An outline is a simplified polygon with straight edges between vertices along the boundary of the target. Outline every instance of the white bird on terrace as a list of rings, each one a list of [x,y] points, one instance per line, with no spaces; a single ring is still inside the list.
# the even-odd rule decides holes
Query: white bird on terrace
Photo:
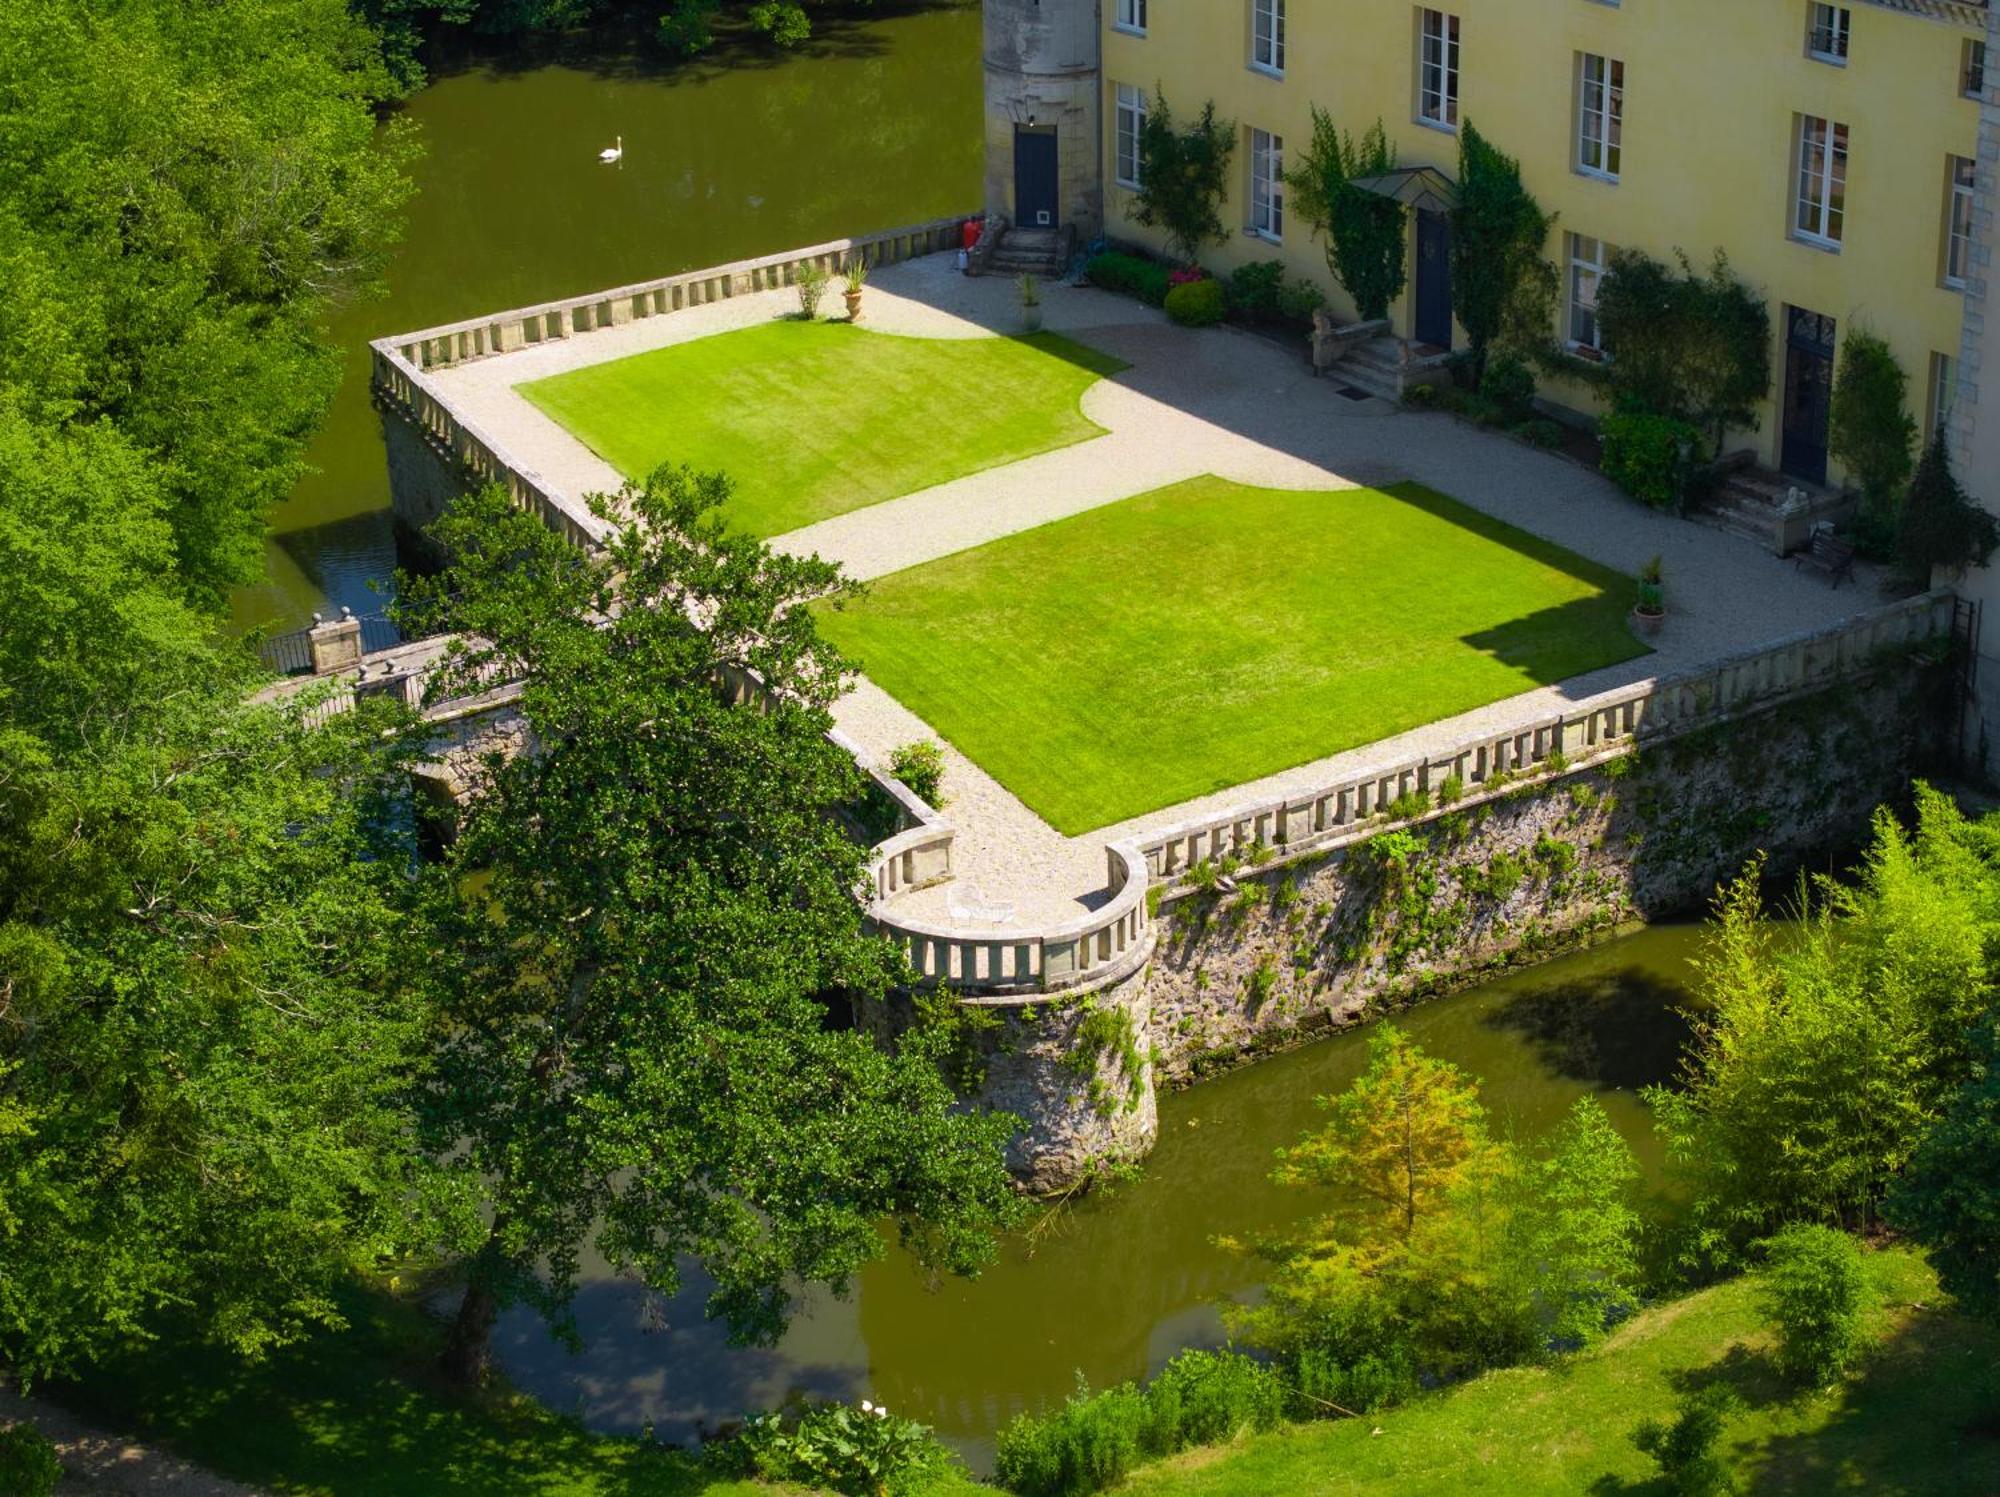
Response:
[[[600,150],[598,157],[599,161],[607,164],[619,162],[622,158],[622,134],[616,138],[614,146]]]

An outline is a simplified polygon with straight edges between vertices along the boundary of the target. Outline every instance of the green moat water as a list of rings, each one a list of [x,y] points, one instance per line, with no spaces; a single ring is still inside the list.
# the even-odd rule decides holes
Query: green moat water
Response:
[[[265,582],[234,599],[237,622],[291,628],[330,604],[373,613],[396,562],[384,449],[368,389],[367,343],[374,337],[790,247],[972,210],[981,195],[980,15],[974,7],[917,11],[856,23],[819,21],[815,41],[795,56],[740,49],[697,64],[666,68],[644,54],[590,52],[525,61],[517,54],[444,63],[400,112],[417,124],[424,147],[405,236],[387,271],[387,294],[340,309],[328,329],[347,359],[342,390],[308,457],[317,468],[274,517]],[[596,153],[622,135],[623,162],[600,166]]]
[[[1217,1237],[1278,1230],[1317,1209],[1310,1195],[1268,1182],[1273,1152],[1319,1122],[1315,1097],[1346,1087],[1364,1065],[1366,1029],[1332,1037],[1161,1099],[1159,1144],[1137,1181],[1062,1209],[1007,1245],[1002,1260],[978,1281],[931,1284],[897,1253],[865,1272],[850,1300],[819,1299],[775,1350],[731,1349],[702,1317],[697,1288],[668,1303],[598,1270],[577,1305],[585,1349],[573,1357],[553,1343],[529,1311],[504,1316],[496,1341],[503,1365],[517,1384],[600,1429],[631,1431],[652,1425],[660,1438],[678,1440],[794,1393],[872,1399],[931,1423],[978,1462],[988,1458],[993,1430],[1018,1411],[1061,1399],[1080,1372],[1095,1386],[1145,1375],[1182,1347],[1220,1342],[1219,1302],[1255,1292],[1258,1265],[1216,1245]],[[1409,1011],[1399,1018],[1425,1048],[1476,1076],[1497,1130],[1526,1140],[1546,1131],[1580,1095],[1597,1095],[1655,1179],[1660,1159],[1638,1088],[1670,1076],[1687,1029],[1682,1019],[1698,927],[1659,926]]]

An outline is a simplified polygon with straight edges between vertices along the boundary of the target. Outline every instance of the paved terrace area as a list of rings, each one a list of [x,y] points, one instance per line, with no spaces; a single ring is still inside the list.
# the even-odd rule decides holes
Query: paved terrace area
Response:
[[[1664,560],[1671,614],[1652,655],[1535,690],[1417,730],[1077,837],[1063,837],[947,742],[946,813],[956,830],[957,891],[1013,903],[1015,925],[1068,918],[1102,902],[1106,844],[1148,829],[1313,787],[1373,763],[1412,756],[1603,691],[1677,673],[1860,613],[1879,601],[1873,575],[1836,590],[1735,536],[1651,512],[1581,465],[1450,418],[1342,396],[1338,378],[1313,379],[1301,352],[1232,328],[1186,331],[1142,303],[1093,289],[1048,286],[1044,325],[1129,362],[1130,369],[1089,389],[1082,409],[1107,435],[839,516],[774,539],[776,547],[831,558],[866,580],[1204,473],[1268,487],[1328,490],[1413,479],[1626,574],[1657,553]],[[519,383],[795,313],[796,293],[780,290],[742,296],[432,372],[441,391],[465,416],[508,436],[509,450],[571,496],[618,490],[622,476],[513,390]],[[974,339],[1017,330],[1019,297],[1010,279],[962,277],[945,254],[878,269],[868,281],[862,323],[880,332]],[[840,728],[878,760],[899,744],[937,734],[883,691],[860,678],[835,712]],[[952,890],[939,887],[901,895],[899,911],[945,920]],[[1159,702],[1159,731],[1205,709],[1199,700]],[[1120,577],[1103,577],[1101,607],[1116,608]]]

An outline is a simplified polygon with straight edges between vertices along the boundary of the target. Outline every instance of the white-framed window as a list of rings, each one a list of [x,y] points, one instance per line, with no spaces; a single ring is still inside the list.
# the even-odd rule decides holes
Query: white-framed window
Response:
[[[1807,51],[1810,58],[1838,66],[1846,66],[1849,54],[1851,12],[1847,6],[1814,1],[1809,7]]]
[[[1117,0],[1113,26],[1118,29],[1143,35],[1147,29],[1147,18],[1148,0]]]
[[[1622,157],[1622,104],[1624,81],[1623,62],[1593,54],[1581,54],[1578,67],[1578,116],[1576,168],[1583,173],[1616,181],[1620,173]]]
[[[1964,290],[1971,258],[1976,162],[1972,159],[1953,156],[1948,159],[1948,167],[1943,282],[1948,288]]]
[[[1847,125],[1812,116],[1800,116],[1797,151],[1798,179],[1793,226],[1795,237],[1826,247],[1838,247],[1843,238],[1849,133]]]
[[[1925,434],[1926,439],[1945,426],[1949,419],[1956,394],[1956,368],[1954,359],[1948,354],[1933,351],[1930,356]]]
[[[1140,146],[1147,113],[1148,98],[1144,90],[1129,85],[1117,84],[1115,92],[1115,175],[1118,185],[1136,190],[1142,183],[1141,151]]]
[[[1459,120],[1460,17],[1430,8],[1422,8],[1419,15],[1419,43],[1417,117],[1423,123],[1455,130]]]
[[[1571,349],[1601,356],[1603,351],[1597,320],[1597,296],[1600,283],[1608,267],[1612,247],[1600,240],[1571,232],[1567,235],[1568,247],[1567,308],[1565,342]]]
[[[1252,234],[1275,242],[1281,239],[1283,226],[1283,143],[1281,137],[1252,127],[1250,131],[1250,215],[1248,227]]]
[[[1983,40],[1967,39],[1962,56],[1959,84],[1961,96],[1978,100],[1983,97],[1986,84],[1986,44]]]
[[[1251,0],[1251,65],[1259,70],[1282,75],[1285,65],[1285,0]]]

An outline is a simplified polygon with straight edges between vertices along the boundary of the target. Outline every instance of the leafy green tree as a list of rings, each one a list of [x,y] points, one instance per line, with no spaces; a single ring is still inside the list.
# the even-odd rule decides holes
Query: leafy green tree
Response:
[[[1862,1315],[1865,1286],[1859,1246],[1847,1233],[1820,1224],[1792,1223],[1766,1242],[1767,1265],[1760,1283],[1760,1306],[1778,1333],[1777,1363],[1788,1377],[1817,1386],[1835,1381],[1851,1364],[1862,1343]]]
[[[0,0],[0,290],[12,314],[0,328],[0,384],[32,420],[115,426],[154,468],[174,542],[172,574],[191,599],[214,604],[227,586],[262,575],[265,517],[302,471],[302,445],[323,415],[338,377],[339,357],[317,335],[329,304],[372,283],[399,224],[412,137],[407,125],[379,125],[371,105],[394,89],[371,30],[339,0],[119,0]]]
[[[1937,569],[1953,570],[1973,566],[1984,566],[2000,542],[2000,520],[1966,494],[1952,472],[1946,434],[1941,427],[1930,439],[1908,490],[1897,535],[1897,563],[1906,580],[1914,586],[1929,587]]]
[[[2000,1324],[2000,1017],[1988,1017],[1978,1034],[1978,1073],[1953,1096],[1939,1120],[1921,1140],[1903,1176],[1892,1187],[1885,1211],[1891,1224],[1923,1245],[1942,1285],[1969,1314]]]
[[[1910,476],[1918,426],[1906,409],[1907,378],[1885,340],[1865,329],[1850,329],[1841,348],[1839,369],[1831,400],[1829,442],[1831,452],[1856,478],[1871,509],[1882,516],[1894,511],[1901,486]]]
[[[173,1315],[177,1327],[253,1354],[340,1319],[331,1290],[353,1270],[452,1237],[453,1210],[415,1148],[405,1098],[425,1060],[429,1025],[407,983],[403,910],[411,848],[397,809],[399,765],[374,712],[307,729],[294,714],[244,701],[257,676],[247,659],[171,593],[175,538],[155,465],[108,424],[39,429],[0,403],[0,799],[0,1356],[28,1377],[72,1371]]]
[[[1725,1497],[1737,1489],[1724,1457],[1717,1450],[1728,1416],[1739,1406],[1727,1384],[1710,1383],[1681,1397],[1672,1424],[1649,1419],[1634,1432],[1634,1444],[1658,1463],[1666,1492],[1672,1497]]]
[[[1597,320],[1602,344],[1613,356],[1603,373],[1616,403],[1624,409],[1685,421],[1704,430],[1718,452],[1730,429],[1755,428],[1758,406],[1770,390],[1770,316],[1764,300],[1736,276],[1720,249],[1705,274],[1696,272],[1685,254],[1677,254],[1678,272],[1640,252],[1617,251],[1599,287]]]
[[[1522,1170],[1517,1201],[1507,1223],[1507,1248],[1514,1291],[1524,1295],[1547,1340],[1562,1346],[1589,1344],[1602,1337],[1609,1317],[1634,1305],[1641,1277],[1638,1253],[1641,1220],[1633,1200],[1639,1177],[1638,1163],[1599,1102],[1587,1096],[1576,1102],[1543,1151]]]
[[[1680,1087],[1648,1092],[1673,1170],[1690,1193],[1690,1235],[1683,1255],[1691,1262],[1728,1261],[1748,1243],[1796,1220],[1860,1227],[1877,1221],[1883,1193],[1973,1066],[1968,1035],[1994,1001],[1989,953],[2000,947],[2000,840],[1992,823],[1967,824],[1948,799],[1919,784],[1915,832],[1906,832],[1888,811],[1877,812],[1871,844],[1853,884],[1820,883],[1822,912],[1783,940],[1764,919],[1753,869],[1722,892],[1700,976],[1709,1007],[1700,1018]]]
[[[1452,1189],[1494,1154],[1475,1086],[1456,1067],[1426,1055],[1401,1029],[1384,1023],[1371,1038],[1368,1067],[1347,1092],[1318,1099],[1329,1121],[1294,1147],[1281,1151],[1273,1179],[1282,1184],[1326,1188],[1340,1194],[1339,1214],[1359,1240],[1408,1239],[1424,1217],[1442,1209]]]
[[[488,1192],[492,1221],[452,1328],[446,1366],[463,1378],[483,1370],[493,1318],[504,1303],[525,1299],[563,1326],[584,1242],[664,1294],[676,1291],[685,1260],[701,1263],[716,1283],[708,1308],[742,1338],[770,1338],[784,1326],[800,1283],[846,1284],[881,1248],[884,1217],[919,1256],[958,1273],[976,1271],[1017,1206],[1001,1157],[1013,1119],[960,1110],[940,1072],[953,1036],[923,1027],[891,1054],[831,1018],[837,1000],[878,998],[902,973],[894,949],[863,929],[859,899],[867,857],[827,813],[861,794],[860,771],[826,735],[845,665],[816,630],[812,607],[836,604],[854,590],[829,563],[780,555],[720,524],[725,480],[666,469],[598,510],[620,524],[600,566],[491,491],[458,503],[436,530],[454,565],[438,580],[407,582],[407,610],[426,627],[468,631],[438,689],[463,692],[497,671],[526,678],[519,706],[536,752],[486,763],[413,938],[436,955],[421,974],[443,1029],[424,1131],[437,1156]]]
[[[1460,129],[1459,202],[1452,215],[1451,273],[1454,313],[1467,332],[1475,383],[1483,375],[1488,349],[1504,331],[1510,304],[1516,300],[1522,280],[1532,275],[1554,221],[1522,185],[1518,161],[1497,150],[1468,120]]]
[[[1186,263],[1195,263],[1204,244],[1223,241],[1227,235],[1219,212],[1228,185],[1228,168],[1238,139],[1236,122],[1217,118],[1213,100],[1205,102],[1198,116],[1184,128],[1178,125],[1162,90],[1148,108],[1139,143],[1142,184],[1136,195],[1135,217],[1143,226],[1163,228],[1172,250]]]
[[[1407,245],[1406,212],[1401,202],[1355,187],[1354,180],[1394,171],[1396,155],[1379,118],[1358,141],[1336,127],[1330,115],[1316,106],[1312,107],[1313,137],[1301,162],[1285,176],[1297,212],[1324,238],[1328,266],[1355,302],[1361,320],[1381,320],[1405,287]]]

